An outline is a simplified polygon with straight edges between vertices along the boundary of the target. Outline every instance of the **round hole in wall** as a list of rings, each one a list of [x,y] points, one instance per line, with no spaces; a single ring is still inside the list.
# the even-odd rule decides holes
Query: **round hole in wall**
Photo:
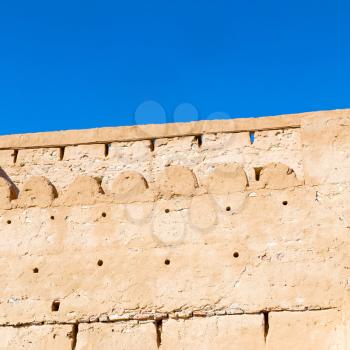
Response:
[[[104,211],[102,214],[102,218],[103,216],[105,218],[107,215]]]
[[[101,260],[98,260],[97,264],[98,266],[102,266],[103,264],[103,260],[99,259]]]
[[[11,224],[13,222],[11,220],[7,220],[7,224]]]
[[[165,259],[164,264],[166,265],[170,265],[170,260],[169,259]]]
[[[50,219],[53,220],[56,218],[52,215],[51,217],[50,215]]]
[[[33,273],[38,273],[39,271],[40,270],[36,267],[34,268],[33,269]]]
[[[233,255],[234,258],[238,258],[239,257],[239,253],[238,252],[234,252]]]
[[[283,201],[282,203],[285,207],[288,203],[288,201]]]
[[[227,206],[226,209],[226,211],[231,211],[231,207],[229,206]]]
[[[169,213],[171,211],[169,209],[165,209],[165,213]]]

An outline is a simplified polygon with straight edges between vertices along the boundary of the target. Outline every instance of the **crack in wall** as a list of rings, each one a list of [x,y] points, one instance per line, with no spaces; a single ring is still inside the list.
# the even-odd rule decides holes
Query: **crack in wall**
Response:
[[[75,350],[76,348],[78,334],[79,328],[79,324],[77,323],[72,326],[72,330],[69,336],[71,339],[71,350]]]
[[[263,327],[264,325],[264,340],[266,344],[267,337],[269,332],[269,312],[263,312],[264,320]]]
[[[339,307],[333,306],[335,307],[322,307],[298,309],[285,308],[281,309],[267,309],[255,311],[245,311],[241,309],[216,310],[214,311],[202,310],[190,311],[172,312],[145,314],[146,313],[135,314],[130,317],[130,314],[114,315],[106,315],[92,316],[88,319],[80,319],[69,321],[37,321],[12,324],[10,323],[0,324],[0,327],[10,327],[17,328],[48,325],[72,325],[102,323],[113,323],[133,321],[144,322],[155,322],[156,325],[161,326],[163,320],[169,319],[184,320],[197,318],[234,316],[253,315],[259,315],[263,314],[265,319],[265,314],[285,312],[294,312],[298,313],[309,312],[315,312],[331,310],[339,310]],[[268,318],[265,323],[268,327]]]
[[[264,342],[266,345],[270,327],[269,322],[269,316],[271,312],[296,312],[300,313],[309,312],[320,312],[339,308],[331,307],[326,308],[318,308],[301,310],[291,309],[287,309],[271,311],[262,310],[258,312],[235,314],[219,314],[201,312],[203,313],[200,315],[193,312],[190,317],[182,318],[185,323],[186,320],[198,318],[225,316],[226,317],[233,316],[240,317],[238,316],[263,315],[263,332]],[[117,320],[113,321],[107,320],[101,321],[98,317],[95,321],[91,322],[84,321],[72,323],[73,322],[38,322],[9,325],[0,325],[0,327],[4,327],[23,328],[35,326],[39,327],[47,325],[72,325],[72,330],[66,335],[71,341],[71,350],[76,350],[79,334],[79,324],[113,324],[120,322],[136,321],[131,319],[127,320]],[[161,350],[162,340],[162,336],[163,320],[174,318],[171,313],[165,313],[162,318],[154,319],[153,323],[155,327],[156,347]],[[138,320],[138,324],[141,324],[152,320]],[[178,317],[177,319],[182,319]]]
[[[162,340],[161,335],[162,337],[162,319],[158,320],[155,321],[156,333],[156,337],[157,347],[160,348]]]

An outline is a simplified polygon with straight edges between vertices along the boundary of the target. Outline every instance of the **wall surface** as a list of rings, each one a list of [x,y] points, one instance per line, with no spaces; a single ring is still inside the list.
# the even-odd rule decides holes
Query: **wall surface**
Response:
[[[0,349],[163,349],[251,349],[350,350],[350,109],[265,118],[112,128],[5,136],[0,137]]]

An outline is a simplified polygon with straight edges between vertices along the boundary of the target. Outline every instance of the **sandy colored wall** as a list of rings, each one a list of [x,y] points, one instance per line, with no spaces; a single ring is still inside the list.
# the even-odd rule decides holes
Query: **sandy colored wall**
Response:
[[[146,126],[4,136],[0,139],[0,349],[268,349],[350,349],[350,259],[350,110],[342,110],[279,117],[155,126]]]

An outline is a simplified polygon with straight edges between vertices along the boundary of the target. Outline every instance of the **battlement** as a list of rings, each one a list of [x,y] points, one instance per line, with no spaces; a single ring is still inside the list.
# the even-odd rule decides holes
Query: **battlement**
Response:
[[[53,349],[172,349],[226,349],[234,347],[246,349],[349,349],[349,269],[350,109],[261,118],[109,128],[0,136],[0,291],[0,348]]]

